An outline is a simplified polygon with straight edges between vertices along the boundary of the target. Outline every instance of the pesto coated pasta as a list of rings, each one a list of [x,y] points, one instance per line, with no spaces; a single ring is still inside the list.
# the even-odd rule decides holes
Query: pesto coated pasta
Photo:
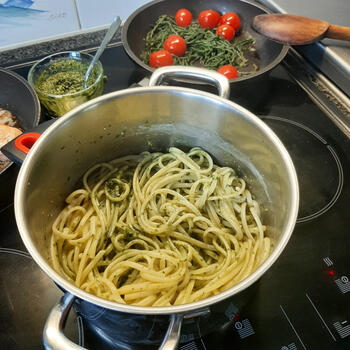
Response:
[[[53,223],[51,241],[51,262],[56,271],[83,290],[111,301],[142,306],[167,306],[189,303],[215,295],[235,285],[250,274],[266,260],[271,250],[271,240],[265,235],[266,227],[261,223],[259,205],[253,198],[243,179],[238,177],[232,168],[216,166],[209,154],[199,148],[193,148],[187,153],[173,147],[166,153],[146,153],[122,157],[109,162],[95,165],[84,174],[82,187],[67,196],[66,205]]]

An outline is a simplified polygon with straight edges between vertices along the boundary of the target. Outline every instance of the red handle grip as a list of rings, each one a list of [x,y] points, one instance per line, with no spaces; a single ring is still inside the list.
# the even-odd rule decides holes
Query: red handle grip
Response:
[[[15,140],[14,145],[17,149],[26,154],[30,151],[31,148],[41,135],[41,134],[33,132],[29,133],[27,133],[20,136]]]

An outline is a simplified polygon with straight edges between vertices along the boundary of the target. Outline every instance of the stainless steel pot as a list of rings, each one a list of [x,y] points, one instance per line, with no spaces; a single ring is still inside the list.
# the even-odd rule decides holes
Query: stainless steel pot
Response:
[[[296,173],[290,157],[277,136],[259,118],[240,106],[225,99],[229,94],[229,84],[226,78],[215,72],[185,67],[166,67],[155,71],[150,80],[151,87],[129,89],[111,93],[97,98],[78,107],[59,119],[46,130],[34,146],[22,165],[16,185],[15,200],[16,221],[23,241],[33,258],[46,274],[67,292],[50,314],[44,330],[44,346],[49,349],[83,349],[65,338],[62,332],[62,325],[74,298],[78,298],[78,304],[89,305],[85,310],[89,309],[98,314],[90,318],[99,319],[98,332],[107,338],[109,330],[103,327],[112,320],[111,315],[148,319],[162,327],[165,322],[170,324],[161,349],[174,349],[178,342],[182,321],[188,319],[204,319],[207,326],[206,332],[218,324],[209,320],[207,315],[224,313],[221,304],[248,295],[248,288],[262,276],[277,259],[285,247],[292,233],[297,217],[299,197]],[[48,245],[53,220],[62,208],[66,195],[72,191],[84,172],[95,163],[112,159],[123,155],[139,153],[146,150],[155,151],[166,150],[171,146],[187,149],[196,145],[208,151],[219,164],[233,167],[245,178],[262,206],[263,220],[268,226],[268,232],[275,242],[272,254],[255,272],[235,286],[215,296],[194,303],[169,307],[142,307],[123,305],[96,297],[76,287],[54,271],[49,262]],[[185,88],[157,86],[164,77],[197,79],[215,84],[218,88],[220,96]]]

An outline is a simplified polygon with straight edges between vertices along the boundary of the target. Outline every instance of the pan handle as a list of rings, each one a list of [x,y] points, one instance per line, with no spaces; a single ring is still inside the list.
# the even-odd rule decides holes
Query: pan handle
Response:
[[[23,163],[27,155],[31,148],[41,135],[50,125],[56,121],[55,119],[51,119],[40,124],[34,128],[30,130],[24,132],[16,138],[12,140],[5,145],[0,149],[1,152],[12,161],[20,165]]]
[[[228,99],[230,95],[230,85],[229,81],[226,77],[221,74],[214,71],[202,68],[182,66],[167,66],[160,68],[156,69],[150,78],[149,86],[156,86],[161,84],[162,79],[166,77],[176,79],[174,78],[178,78],[190,80],[194,80],[200,82],[205,82],[210,83],[216,86],[220,95],[218,96]]]

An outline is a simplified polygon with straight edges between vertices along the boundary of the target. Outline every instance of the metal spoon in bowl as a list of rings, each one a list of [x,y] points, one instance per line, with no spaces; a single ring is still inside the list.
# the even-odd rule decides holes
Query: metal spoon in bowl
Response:
[[[90,74],[93,68],[98,61],[101,55],[105,49],[107,45],[117,31],[119,29],[122,22],[121,18],[118,16],[114,18],[114,19],[104,37],[102,42],[92,60],[85,74],[84,79],[84,88],[88,87],[87,86],[87,82]]]
[[[350,27],[347,27],[330,24],[325,21],[299,16],[288,14],[268,14],[266,15],[259,15],[253,18],[253,27],[255,30],[269,39],[285,44],[294,45],[301,45],[313,43],[324,38],[329,38],[350,41]]]

